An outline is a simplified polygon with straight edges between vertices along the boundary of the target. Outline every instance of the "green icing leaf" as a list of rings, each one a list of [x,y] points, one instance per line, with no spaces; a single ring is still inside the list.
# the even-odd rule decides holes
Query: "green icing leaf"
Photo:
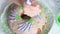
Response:
[[[18,7],[19,10],[23,10],[23,7],[21,6]]]
[[[20,20],[21,18],[19,14],[16,14],[16,20]]]
[[[20,20],[21,18],[19,14],[16,14],[16,20]],[[23,11],[23,7],[21,6],[19,6],[18,9],[22,11]]]
[[[32,23],[33,23],[34,20],[32,18],[27,22]]]

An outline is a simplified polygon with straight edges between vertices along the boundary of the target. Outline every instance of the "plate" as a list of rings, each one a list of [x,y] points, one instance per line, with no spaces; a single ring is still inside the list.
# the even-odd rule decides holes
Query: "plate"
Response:
[[[43,8],[44,12],[45,14],[46,12],[47,17],[47,21],[46,26],[42,32],[40,33],[43,34],[48,34],[48,33],[50,30],[53,24],[54,20],[53,14],[51,10],[44,4],[43,3],[39,3],[41,7],[42,10]],[[1,21],[0,25],[5,33],[8,34],[13,34],[13,33],[9,26],[8,25],[7,18],[7,14],[9,10],[9,7],[10,9],[13,4],[9,4],[5,9],[1,16]]]

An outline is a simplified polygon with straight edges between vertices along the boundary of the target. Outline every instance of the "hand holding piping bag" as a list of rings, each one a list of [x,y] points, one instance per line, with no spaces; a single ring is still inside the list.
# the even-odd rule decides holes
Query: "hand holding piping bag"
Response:
[[[24,7],[23,6],[24,14],[25,14],[31,17],[33,17],[40,13],[41,12],[40,7],[35,0],[30,0],[29,1],[31,1],[31,5],[30,5],[26,3],[26,1],[27,1],[29,0],[10,0],[9,1],[14,3],[18,5],[18,6],[23,5],[24,4]],[[25,4],[24,3],[25,3],[27,4]]]
[[[31,5],[25,4],[23,10],[24,8],[24,14],[25,14],[31,17],[35,17],[37,15],[41,12],[40,5],[35,1],[37,0],[31,0]]]

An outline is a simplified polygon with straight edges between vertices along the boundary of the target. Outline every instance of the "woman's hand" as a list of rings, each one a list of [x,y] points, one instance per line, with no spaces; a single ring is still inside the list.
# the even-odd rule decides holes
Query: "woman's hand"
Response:
[[[39,5],[35,6],[33,6],[25,5],[24,8],[24,14],[29,15],[27,16],[34,17],[35,16],[41,12],[40,7]]]
[[[37,15],[41,12],[40,6],[37,2],[36,0],[31,0],[32,5],[30,6],[31,5],[26,5],[25,3],[24,8],[24,14],[29,15],[27,16],[33,17]]]

